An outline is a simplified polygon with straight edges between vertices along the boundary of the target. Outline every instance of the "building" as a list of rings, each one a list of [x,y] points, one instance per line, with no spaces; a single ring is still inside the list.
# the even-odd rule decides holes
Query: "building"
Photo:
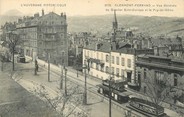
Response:
[[[152,82],[155,82],[161,85],[162,82],[166,82],[167,80],[167,85],[174,87],[175,92],[176,92],[180,93],[178,99],[179,101],[184,102],[184,93],[182,93],[184,89],[184,61],[182,60],[173,59],[166,57],[151,55],[139,55],[138,57],[137,55],[136,68],[136,76],[139,82],[138,81],[140,88],[140,92],[147,93],[149,90],[147,83],[148,78],[151,79]]]
[[[89,71],[89,75],[96,77],[103,80],[109,79],[110,74],[109,73],[111,68],[111,73],[112,71],[113,77],[113,79],[116,81],[128,81],[129,87],[137,85],[137,81],[135,75],[135,64],[136,56],[140,54],[145,53],[153,54],[153,49],[135,50],[137,49],[131,48],[131,45],[126,43],[120,43],[113,48],[115,49],[110,50],[111,44],[108,42],[102,42],[100,43],[95,43],[91,44],[83,49],[83,65],[86,64],[88,64],[90,69]],[[110,61],[111,59],[111,63],[110,63]],[[111,67],[110,67],[110,64],[111,64]]]
[[[139,84],[137,82],[135,71],[135,66],[136,56],[140,54],[146,53],[149,54],[153,54],[153,49],[138,49],[132,48],[132,45],[126,42],[120,42],[116,40],[116,32],[118,28],[118,24],[116,19],[116,15],[114,11],[114,15],[113,30],[114,32],[111,37],[110,42],[98,42],[90,44],[83,49],[83,65],[88,64],[88,67],[91,69],[87,72],[89,72],[89,75],[96,77],[100,79],[105,80],[110,78],[110,73],[113,77],[113,79],[115,82],[122,81],[128,81],[128,86],[132,88],[136,88]]]
[[[23,50],[25,55],[32,57],[34,61],[37,58],[44,59],[48,58],[49,53],[51,58],[50,61],[55,64],[65,63],[65,65],[68,65],[68,48],[67,33],[67,29],[66,14],[62,13],[59,15],[53,12],[47,13],[49,14],[44,14],[44,10],[42,10],[42,14],[40,17],[39,13],[35,13],[33,17],[23,17],[23,19],[19,19],[17,24],[16,25],[16,30],[20,33],[20,37],[23,41],[24,45]]]

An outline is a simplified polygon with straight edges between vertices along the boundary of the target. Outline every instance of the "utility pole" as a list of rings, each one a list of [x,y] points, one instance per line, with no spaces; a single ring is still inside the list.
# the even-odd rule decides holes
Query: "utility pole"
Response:
[[[1,71],[3,71],[3,60],[1,60]]]
[[[86,65],[83,67],[85,74],[85,78],[84,91],[84,97],[83,104],[86,105],[87,103],[87,79],[86,68],[87,70],[86,59],[84,64]]]
[[[48,53],[48,82],[50,82],[50,53]]]
[[[111,93],[112,95],[111,88],[111,82],[112,78],[111,73],[112,72],[111,67],[111,53],[112,45],[110,44],[111,45],[110,50],[109,64],[110,72],[109,70],[110,74],[109,85],[109,117],[111,117]],[[110,41],[110,43],[111,43],[111,42]]]
[[[111,87],[112,79],[113,76],[112,75],[111,60],[111,52],[113,48],[112,41],[112,39],[110,39],[110,47],[111,45],[110,50],[110,54],[109,65],[110,71],[109,86],[109,117],[113,116],[112,115],[111,110],[111,101],[112,95],[111,97],[112,93],[112,87],[111,89],[112,85]],[[116,12],[114,9],[114,19],[115,21],[113,23],[113,33],[114,31],[113,39],[113,43],[117,42],[116,41],[116,31],[118,27],[118,23],[116,17]]]
[[[0,57],[1,61],[0,59],[1,63],[1,71],[3,71],[3,62],[4,62],[3,58],[4,58],[2,54],[0,54]]]
[[[60,85],[60,89],[63,89],[63,70],[64,68],[61,64],[61,76]]]
[[[64,67],[65,71],[65,96],[67,96],[67,69],[65,68]]]
[[[77,78],[78,76],[78,67],[77,69]]]
[[[34,75],[37,75],[37,64],[38,66],[37,60],[35,60],[35,64]]]

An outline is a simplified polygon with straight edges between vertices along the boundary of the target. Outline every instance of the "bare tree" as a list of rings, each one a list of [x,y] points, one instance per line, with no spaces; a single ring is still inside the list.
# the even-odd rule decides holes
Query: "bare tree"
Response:
[[[155,104],[157,106],[155,106],[158,113],[158,104],[159,105],[161,105],[161,102],[165,101],[167,99],[170,92],[171,87],[169,82],[169,78],[168,78],[169,76],[165,74],[162,74],[162,73],[158,75],[159,77],[159,78],[155,75],[150,72],[147,71],[147,75],[145,81],[144,79],[144,83],[146,87],[146,91],[144,91],[144,92],[148,98],[146,99],[148,100]],[[157,116],[159,114],[157,113],[156,113]]]
[[[71,86],[67,89],[68,91],[67,95],[65,95],[65,91],[61,90],[58,92],[58,96],[52,98],[48,95],[50,95],[45,86],[41,85],[37,86],[36,85],[34,92],[32,93],[35,93],[44,100],[49,105],[55,110],[58,112],[61,117],[69,117],[71,115],[79,117],[86,117],[88,116],[88,112],[82,105],[82,93],[80,88],[78,85],[74,86]]]
[[[14,72],[15,68],[14,56],[16,49],[16,47],[20,44],[24,42],[21,42],[21,41],[17,32],[13,31],[11,31],[7,33],[7,40],[6,40],[8,44],[9,50],[12,55],[12,69]]]

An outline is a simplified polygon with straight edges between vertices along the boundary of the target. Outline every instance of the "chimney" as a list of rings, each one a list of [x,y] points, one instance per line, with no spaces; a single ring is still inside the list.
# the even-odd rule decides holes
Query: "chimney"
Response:
[[[22,19],[18,19],[18,23],[21,23],[22,21]]]
[[[63,17],[63,13],[61,13],[61,17]]]
[[[154,55],[159,56],[159,47],[154,47]]]
[[[44,16],[44,9],[42,9],[42,16]]]
[[[149,37],[148,42],[148,48],[151,49],[152,48],[151,39]]]
[[[35,13],[34,16],[34,18],[39,17],[39,13]]]
[[[64,18],[66,21],[66,13],[64,13]]]

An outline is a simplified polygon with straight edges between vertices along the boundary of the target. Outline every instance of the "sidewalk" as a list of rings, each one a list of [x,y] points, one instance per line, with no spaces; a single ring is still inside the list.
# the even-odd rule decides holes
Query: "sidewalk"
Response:
[[[0,117],[47,117],[59,117],[56,112],[51,108],[46,105],[45,102],[44,102],[37,97],[33,95],[29,92],[27,91],[21,86],[13,80],[10,76],[11,72],[10,71],[11,67],[11,63],[10,62],[5,64],[7,65],[6,66],[3,71],[0,70],[0,110]]]
[[[22,79],[19,79],[19,82],[26,82],[25,86],[31,85],[29,84],[32,82],[33,82],[44,85],[45,86],[49,89],[50,89],[51,92],[48,93],[53,93],[53,95],[59,91],[58,89],[59,87],[60,79],[61,78],[56,75],[52,73],[51,74],[51,78],[50,76],[51,82],[48,82],[47,79],[47,71],[44,70],[40,68],[38,73],[39,74],[35,76],[34,73],[33,64],[29,63],[25,63],[27,64],[20,64],[20,68],[21,67],[23,73],[21,74],[23,75]],[[108,111],[108,104],[100,100],[102,99],[95,96],[89,92],[88,93],[88,106],[87,104],[86,108],[90,109],[90,117],[108,117],[109,112]],[[124,112],[122,111],[120,111],[114,108],[112,108],[112,117],[123,117]],[[85,79],[81,76],[78,78],[83,79],[81,78]],[[27,69],[27,71],[25,71],[22,69]],[[69,72],[68,74],[70,74]],[[72,73],[71,75],[73,75]]]

